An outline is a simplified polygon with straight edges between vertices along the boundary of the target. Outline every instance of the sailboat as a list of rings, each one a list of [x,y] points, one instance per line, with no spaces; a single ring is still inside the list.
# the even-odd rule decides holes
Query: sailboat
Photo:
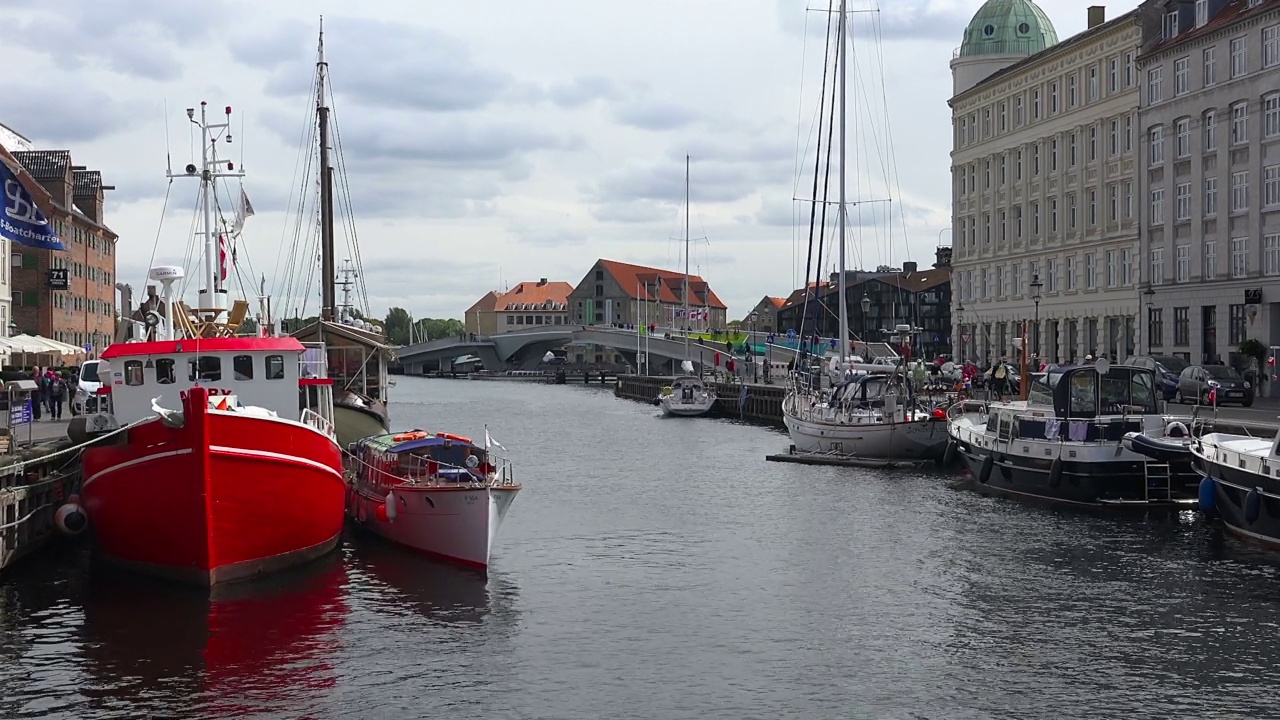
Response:
[[[200,129],[202,158],[170,176],[200,180],[204,284],[194,310],[175,295],[174,284],[186,277],[182,267],[162,266],[151,268],[148,278],[163,285],[162,312],[149,315],[147,339],[111,344],[102,354],[104,412],[85,423],[99,432],[122,427],[126,431],[82,451],[82,490],[69,504],[87,517],[96,554],[133,568],[205,586],[251,578],[320,556],[335,547],[343,526],[344,484],[342,458],[333,427],[332,381],[325,376],[324,345],[304,346],[297,338],[236,335],[249,313],[249,303],[242,298],[229,306],[223,241],[215,217],[216,182],[223,178],[245,176],[217,153],[219,142],[230,142],[231,107],[226,107],[226,122],[211,122],[206,103],[186,111],[188,119]]]
[[[847,0],[839,0],[836,61],[838,72],[839,163],[837,217],[839,268],[838,298],[839,308],[838,340],[833,365],[833,387],[823,390],[820,377],[795,376],[783,403],[784,421],[796,451],[839,454],[865,458],[904,460],[941,458],[948,441],[945,414],[917,410],[912,387],[901,368],[885,367],[885,374],[872,367],[849,363],[851,348],[845,273],[848,206],[846,192],[847,71],[848,19]]]
[[[686,326],[684,348],[685,356],[681,364],[682,376],[676,378],[671,385],[663,388],[658,400],[664,415],[690,417],[705,415],[715,406],[716,397],[695,374],[690,351],[690,331]],[[690,317],[689,298],[690,289],[689,282],[690,263],[689,258],[690,234],[690,158],[686,155],[685,200],[685,266],[683,290],[683,307],[682,316],[687,324]]]
[[[324,41],[322,24],[318,48],[316,95],[316,114],[318,126],[320,195],[319,199],[321,312],[318,320],[294,332],[292,336],[304,341],[318,341],[327,344],[329,372],[334,382],[334,425],[341,445],[345,448],[361,438],[387,432],[391,426],[388,408],[388,363],[392,353],[384,338],[373,325],[358,318],[350,301],[350,292],[359,274],[349,258],[344,263],[341,282],[345,299],[340,307],[337,302],[338,271],[335,266],[334,199],[334,168],[331,163],[330,114],[326,92],[327,65],[324,54]]]

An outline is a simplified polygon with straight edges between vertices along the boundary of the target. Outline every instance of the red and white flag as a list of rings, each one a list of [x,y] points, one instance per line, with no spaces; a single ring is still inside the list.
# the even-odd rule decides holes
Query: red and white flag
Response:
[[[220,280],[226,281],[228,275],[227,262],[228,249],[227,248],[227,240],[225,234],[219,234],[219,250]]]

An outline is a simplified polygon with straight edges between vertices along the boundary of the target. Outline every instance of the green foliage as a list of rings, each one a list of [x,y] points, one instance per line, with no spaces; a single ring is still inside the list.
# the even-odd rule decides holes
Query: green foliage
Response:
[[[1238,352],[1242,355],[1255,359],[1260,366],[1266,362],[1268,350],[1267,346],[1260,341],[1254,338],[1249,338],[1239,343]]]
[[[390,345],[408,345],[410,340],[410,323],[413,327],[412,338],[415,343],[447,337],[455,337],[466,334],[462,320],[425,318],[413,320],[405,308],[394,307],[389,310],[383,325],[386,336]]]

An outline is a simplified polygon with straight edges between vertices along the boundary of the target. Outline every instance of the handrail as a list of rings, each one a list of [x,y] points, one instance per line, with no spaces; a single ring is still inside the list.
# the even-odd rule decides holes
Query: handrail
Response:
[[[301,413],[300,418],[300,422],[321,432],[332,439],[336,437],[333,425],[328,419],[317,413],[309,408],[304,408]]]

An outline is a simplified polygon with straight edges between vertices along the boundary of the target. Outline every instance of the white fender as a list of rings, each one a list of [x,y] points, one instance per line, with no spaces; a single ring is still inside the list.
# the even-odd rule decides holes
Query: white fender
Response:
[[[387,517],[390,522],[395,520],[398,510],[397,501],[393,491],[389,491],[385,499]]]

